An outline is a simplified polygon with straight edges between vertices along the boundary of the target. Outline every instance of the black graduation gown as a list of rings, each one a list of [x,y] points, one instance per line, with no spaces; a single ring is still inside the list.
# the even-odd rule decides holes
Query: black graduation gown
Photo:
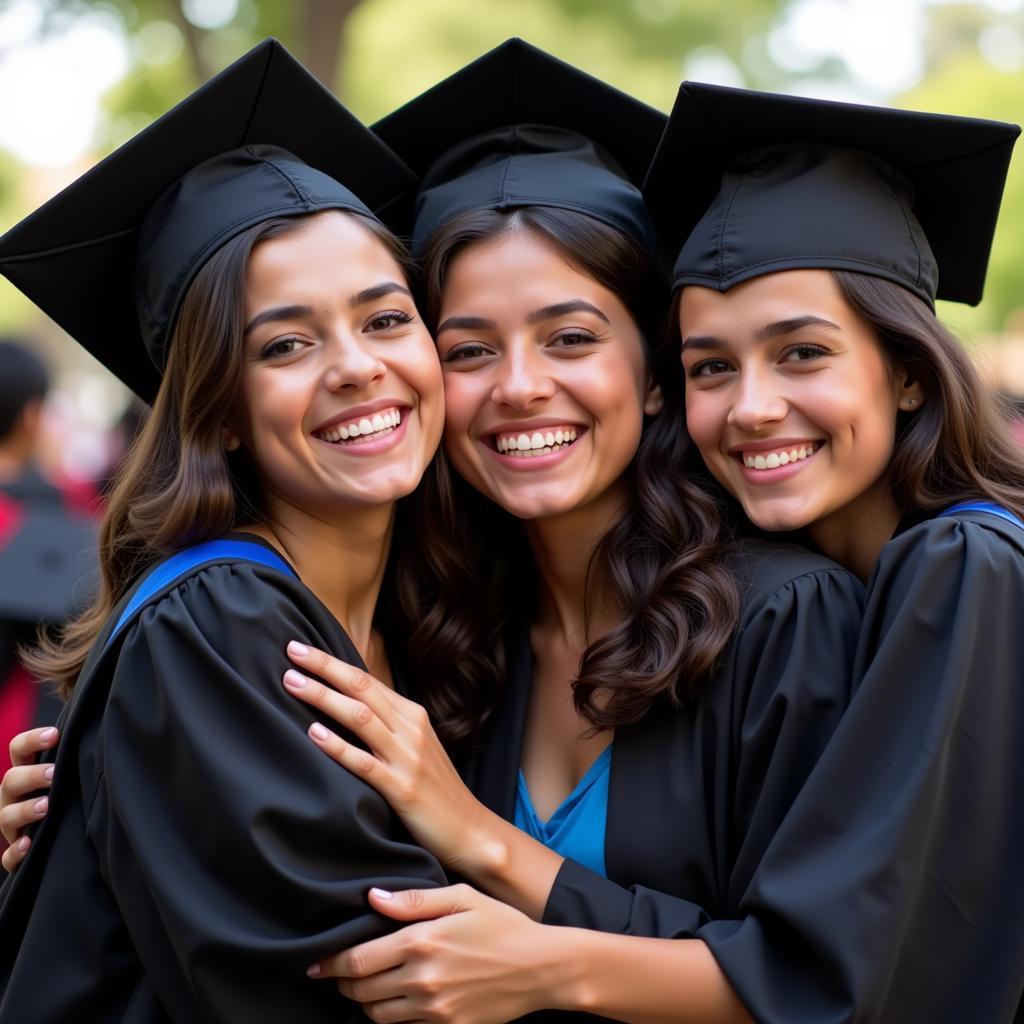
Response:
[[[605,849],[607,879],[567,859],[557,876],[545,909],[544,922],[624,934],[661,937],[703,937],[721,921],[742,921],[765,852],[844,713],[850,697],[851,671],[861,622],[863,587],[849,572],[802,548],[751,541],[743,546],[734,566],[744,594],[740,625],[712,676],[683,707],[655,706],[638,725],[617,729],[613,744]],[[467,775],[480,799],[511,821],[532,669],[525,636],[514,647],[506,701],[490,725],[484,749]],[[739,987],[756,1019],[761,1008]]]
[[[869,584],[864,626],[855,664],[855,691],[848,711],[773,843],[740,906],[746,920],[717,923],[702,933],[757,1020],[777,1024],[852,1022],[859,1024],[1005,1024],[1024,1020],[1024,530],[985,513],[962,513],[913,525],[886,544]]]
[[[356,1006],[341,999],[333,982],[309,980],[304,970],[317,959],[384,933],[395,926],[370,911],[365,894],[374,885],[390,889],[445,884],[445,877],[433,857],[414,845],[383,799],[364,783],[338,767],[305,736],[313,712],[285,692],[280,679],[289,665],[284,648],[290,637],[317,645],[356,665],[360,657],[334,618],[300,581],[259,565],[237,562],[203,567],[150,603],[105,655],[97,647],[79,680],[57,756],[51,807],[20,870],[7,882],[0,914],[0,1021],[23,1024],[201,1022],[335,1022],[363,1018]]]

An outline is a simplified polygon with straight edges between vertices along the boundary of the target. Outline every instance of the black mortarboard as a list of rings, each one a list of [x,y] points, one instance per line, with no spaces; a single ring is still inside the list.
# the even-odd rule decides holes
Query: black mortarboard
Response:
[[[471,209],[511,209],[528,205],[554,206],[584,212],[653,245],[654,235],[639,189],[666,122],[665,115],[521,40],[510,39],[375,124],[372,129],[421,176],[412,243],[414,253],[438,226],[458,213]]]
[[[248,227],[273,216],[294,215],[334,208],[376,213],[384,221],[416,181],[409,169],[274,40],[265,40],[0,238],[0,271],[139,395],[150,402],[157,390],[171,329],[182,298],[196,272],[215,250]]]
[[[774,271],[809,267],[858,271],[898,282],[932,305],[937,298],[976,304],[980,300],[1000,199],[1018,126],[992,121],[816,100],[684,82],[643,190],[665,240],[677,256],[673,285],[699,284],[723,291],[740,282]]]

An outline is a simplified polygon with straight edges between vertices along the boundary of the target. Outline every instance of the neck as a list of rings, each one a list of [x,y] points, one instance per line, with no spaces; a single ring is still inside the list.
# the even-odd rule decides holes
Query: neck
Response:
[[[387,562],[395,511],[394,503],[363,509],[346,509],[343,518],[336,515],[328,519],[298,507],[272,494],[267,500],[268,512],[263,522],[247,528],[278,548],[292,563],[303,582],[332,613],[345,630],[365,661],[374,649],[373,620]]]
[[[899,523],[900,514],[887,480],[882,480],[850,504],[810,525],[807,531],[815,545],[821,552],[852,571],[864,582],[868,580],[885,544],[890,540]]]
[[[561,515],[531,520],[526,525],[526,532],[534,554],[541,582],[540,609],[536,622],[542,629],[556,631],[570,648],[583,652],[592,640],[612,627],[621,615],[610,595],[607,580],[598,575],[587,578],[591,558],[598,544],[621,514],[626,502],[624,489],[617,485],[588,505]],[[590,623],[586,616],[589,595]]]

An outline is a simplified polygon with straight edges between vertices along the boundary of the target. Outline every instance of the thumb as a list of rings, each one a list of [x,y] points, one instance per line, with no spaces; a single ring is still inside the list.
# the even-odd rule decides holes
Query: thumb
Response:
[[[393,892],[374,887],[369,890],[368,898],[373,909],[385,916],[399,921],[413,921],[428,920],[466,911],[471,908],[476,892],[469,885],[459,884],[435,889],[415,889]]]

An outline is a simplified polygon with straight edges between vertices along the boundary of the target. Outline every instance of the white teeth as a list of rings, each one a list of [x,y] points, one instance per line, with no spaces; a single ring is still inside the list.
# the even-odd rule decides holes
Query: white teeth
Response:
[[[356,438],[361,436],[378,435],[389,432],[398,426],[401,422],[401,412],[397,409],[391,409],[342,425],[336,425],[319,431],[318,435],[323,439],[333,443]]]
[[[517,435],[497,435],[494,442],[497,450],[503,454],[514,453],[519,457],[530,457],[547,454],[557,450],[560,446],[569,444],[576,440],[578,433],[575,429],[559,429],[554,431],[536,431],[531,434],[522,433]]]
[[[744,465],[749,468],[760,470],[778,468],[799,460],[804,460],[813,455],[817,448],[816,442],[805,446],[787,451],[783,450],[764,454],[744,454],[743,459]]]

